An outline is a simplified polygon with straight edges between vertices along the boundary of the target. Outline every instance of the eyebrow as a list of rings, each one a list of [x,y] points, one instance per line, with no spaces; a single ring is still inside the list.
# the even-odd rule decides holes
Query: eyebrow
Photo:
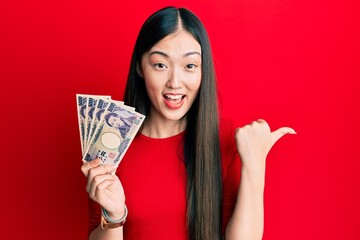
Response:
[[[167,54],[163,52],[159,51],[152,51],[149,56],[153,55],[154,54],[158,54],[163,56],[167,58],[169,58],[171,57]],[[201,56],[201,54],[199,52],[195,51],[191,52],[189,52],[184,54],[183,57],[187,57],[191,55],[197,54],[197,55]]]

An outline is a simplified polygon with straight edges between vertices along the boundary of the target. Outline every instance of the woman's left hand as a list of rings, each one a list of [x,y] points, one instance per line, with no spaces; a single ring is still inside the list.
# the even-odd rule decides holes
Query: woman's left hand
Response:
[[[250,124],[236,130],[235,136],[236,140],[237,149],[240,155],[242,162],[242,166],[248,166],[265,167],[265,162],[267,155],[272,147],[280,138],[286,134],[297,134],[292,128],[286,127],[282,127],[272,132],[271,131],[269,126],[266,121],[262,119],[258,119]]]

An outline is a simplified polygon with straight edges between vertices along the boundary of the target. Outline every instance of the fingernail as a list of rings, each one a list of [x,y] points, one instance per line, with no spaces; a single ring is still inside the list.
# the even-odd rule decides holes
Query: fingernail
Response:
[[[292,131],[290,131],[290,134],[297,134],[297,132],[294,132],[296,131],[292,129]]]
[[[117,167],[117,165],[113,165],[109,168],[114,169],[118,168]]]

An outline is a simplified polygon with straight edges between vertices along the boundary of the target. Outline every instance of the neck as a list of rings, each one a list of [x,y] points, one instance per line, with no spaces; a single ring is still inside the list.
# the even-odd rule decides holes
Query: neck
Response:
[[[186,118],[180,119],[181,120],[156,119],[152,118],[151,115],[145,119],[144,126],[142,130],[142,134],[149,137],[154,138],[166,138],[174,136],[180,133],[185,130],[186,126]]]

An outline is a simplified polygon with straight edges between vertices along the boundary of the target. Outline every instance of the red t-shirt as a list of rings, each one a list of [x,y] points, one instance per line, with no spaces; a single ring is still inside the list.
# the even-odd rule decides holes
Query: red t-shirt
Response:
[[[183,133],[164,139],[156,139],[140,134],[134,139],[121,162],[116,172],[123,186],[125,194],[128,213],[126,222],[123,227],[125,240],[129,240],[153,239],[160,240],[162,239],[183,240],[187,239],[186,218],[186,171],[183,159]],[[231,121],[227,120],[222,120],[220,124],[220,135],[222,170],[223,190],[223,207],[222,224],[223,234],[235,206],[240,178],[240,160],[236,148],[234,134],[234,128]],[[89,235],[100,223],[100,206],[91,200],[89,202]]]

